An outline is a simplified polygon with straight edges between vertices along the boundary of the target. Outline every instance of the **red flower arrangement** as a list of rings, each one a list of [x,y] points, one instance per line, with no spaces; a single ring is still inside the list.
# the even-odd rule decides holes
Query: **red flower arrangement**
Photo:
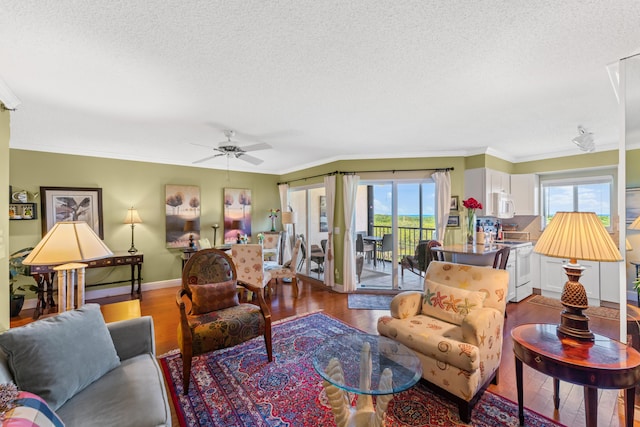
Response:
[[[474,198],[471,197],[466,200],[463,200],[463,206],[469,210],[471,214],[472,213],[477,209],[482,209],[483,207],[481,203]]]

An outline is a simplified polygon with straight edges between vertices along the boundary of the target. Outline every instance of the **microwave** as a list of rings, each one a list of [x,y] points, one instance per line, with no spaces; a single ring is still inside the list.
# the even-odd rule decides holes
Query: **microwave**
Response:
[[[512,218],[515,213],[515,209],[514,204],[509,194],[504,192],[496,192],[492,194],[493,202],[493,209],[492,215],[498,218]]]

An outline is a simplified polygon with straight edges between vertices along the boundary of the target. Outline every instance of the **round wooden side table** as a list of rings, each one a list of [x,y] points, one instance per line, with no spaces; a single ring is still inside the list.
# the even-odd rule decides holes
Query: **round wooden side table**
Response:
[[[635,386],[640,380],[640,353],[633,348],[615,340],[596,334],[594,342],[577,340],[558,336],[556,332],[557,325],[547,324],[525,324],[514,328],[511,332],[515,357],[515,362],[520,425],[524,425],[523,396],[523,363],[554,378],[554,405],[557,410],[560,402],[559,391],[559,381],[561,380],[584,386],[586,426],[597,426],[597,389],[624,389],[625,411],[625,426],[632,427],[634,422],[634,394]]]

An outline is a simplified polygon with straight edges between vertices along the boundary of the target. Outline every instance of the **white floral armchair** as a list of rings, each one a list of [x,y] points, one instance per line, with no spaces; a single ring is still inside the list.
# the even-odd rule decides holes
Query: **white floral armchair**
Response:
[[[379,334],[400,342],[415,351],[422,363],[423,377],[431,386],[456,402],[463,422],[469,422],[472,408],[490,382],[497,383],[502,350],[504,317],[509,276],[507,271],[483,267],[434,261],[429,264],[426,272],[424,292],[410,291],[397,294],[391,302],[390,315],[379,318],[377,327]]]

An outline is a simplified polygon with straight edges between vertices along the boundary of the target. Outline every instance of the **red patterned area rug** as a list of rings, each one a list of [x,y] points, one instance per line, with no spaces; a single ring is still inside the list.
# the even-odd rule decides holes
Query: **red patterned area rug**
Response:
[[[311,361],[314,350],[325,340],[333,335],[360,332],[354,328],[321,312],[282,320],[273,325],[273,343],[274,361],[268,364],[263,337],[259,337],[235,347],[214,352],[193,359],[191,382],[188,396],[182,395],[182,361],[180,353],[176,350],[160,357],[161,362],[181,426],[218,426],[222,427],[241,426],[335,426],[320,377],[315,371]],[[414,388],[395,395],[388,407],[387,426],[465,426],[458,417],[457,406],[434,394],[419,382]],[[485,390],[472,413],[471,426],[518,426],[517,404]],[[525,410],[525,424],[539,427],[560,425],[532,411]]]

